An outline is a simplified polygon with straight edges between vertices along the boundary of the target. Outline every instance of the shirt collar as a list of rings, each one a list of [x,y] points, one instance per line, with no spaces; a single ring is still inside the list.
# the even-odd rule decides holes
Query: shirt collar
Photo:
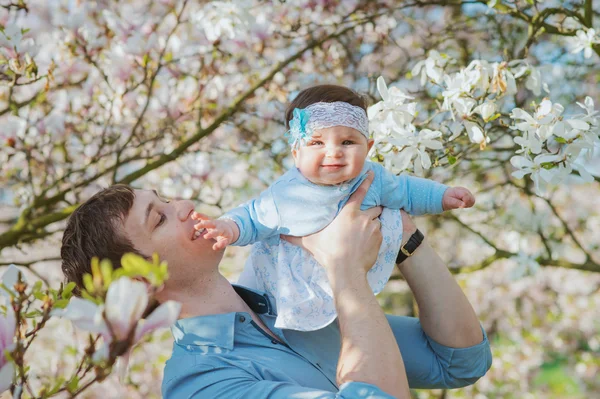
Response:
[[[233,311],[232,313],[208,315],[181,319],[176,321],[171,330],[176,344],[183,346],[214,346],[232,350],[234,345],[234,340],[235,326],[238,313]],[[232,284],[235,291],[255,313],[276,316],[276,309],[274,300],[267,294],[263,292]]]

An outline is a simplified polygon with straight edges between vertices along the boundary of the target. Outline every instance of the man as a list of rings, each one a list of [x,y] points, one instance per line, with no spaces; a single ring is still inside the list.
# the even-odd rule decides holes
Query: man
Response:
[[[123,186],[114,186],[97,194],[74,212],[65,231],[61,253],[65,276],[82,287],[82,275],[90,270],[90,257],[110,258],[116,265],[124,252],[135,252],[147,257],[155,252],[169,264],[169,279],[158,296],[158,301],[175,300],[182,303],[181,319],[172,327],[175,342],[172,356],[165,366],[163,393],[164,398],[365,398],[410,398],[408,386],[426,388],[451,388],[472,384],[488,370],[491,364],[489,344],[468,301],[442,262],[425,239],[410,257],[398,265],[418,301],[420,319],[384,315],[372,293],[366,279],[366,273],[375,261],[381,241],[378,218],[381,208],[360,211],[360,205],[372,180],[371,175],[354,194],[333,222],[322,231],[309,237],[289,239],[295,244],[305,246],[326,269],[335,299],[338,322],[318,331],[304,332],[275,329],[276,304],[265,294],[239,286],[233,286],[217,271],[223,252],[212,250],[213,241],[198,237],[194,232],[193,205],[190,201],[170,202],[159,198],[155,192],[136,190]],[[403,214],[405,242],[416,230],[414,224]]]

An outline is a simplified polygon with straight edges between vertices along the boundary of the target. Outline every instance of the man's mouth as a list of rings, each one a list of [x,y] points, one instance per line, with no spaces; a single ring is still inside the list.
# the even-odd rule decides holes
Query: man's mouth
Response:
[[[206,234],[206,229],[203,229],[199,230],[194,230],[194,233],[192,235],[192,241],[194,241],[201,237],[205,232]]]

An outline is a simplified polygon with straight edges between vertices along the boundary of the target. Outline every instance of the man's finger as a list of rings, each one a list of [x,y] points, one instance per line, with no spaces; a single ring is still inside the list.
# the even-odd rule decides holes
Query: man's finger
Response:
[[[382,211],[383,208],[380,206],[376,206],[378,207],[373,207],[368,209],[364,211],[367,215],[369,215],[371,219],[375,219],[379,217],[381,215]]]
[[[360,208],[361,205],[374,178],[374,173],[371,171],[369,171],[365,180],[361,184],[358,188],[350,197],[346,205],[344,206],[349,206],[357,208]]]

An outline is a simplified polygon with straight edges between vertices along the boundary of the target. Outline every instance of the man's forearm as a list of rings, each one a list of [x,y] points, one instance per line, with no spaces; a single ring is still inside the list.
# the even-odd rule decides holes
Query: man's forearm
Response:
[[[482,341],[483,337],[478,319],[470,303],[444,263],[429,244],[426,238],[412,256],[408,258],[398,266],[413,292],[419,308],[419,319],[426,334],[440,344],[455,348],[462,348],[476,345]]]
[[[345,276],[341,278],[330,278],[336,304],[341,335],[341,348],[337,371],[337,381],[340,386],[345,382],[356,381],[363,382],[375,385],[384,391],[398,398],[410,398],[408,383],[404,366],[395,338],[387,320],[372,292],[364,276],[355,278]]]

